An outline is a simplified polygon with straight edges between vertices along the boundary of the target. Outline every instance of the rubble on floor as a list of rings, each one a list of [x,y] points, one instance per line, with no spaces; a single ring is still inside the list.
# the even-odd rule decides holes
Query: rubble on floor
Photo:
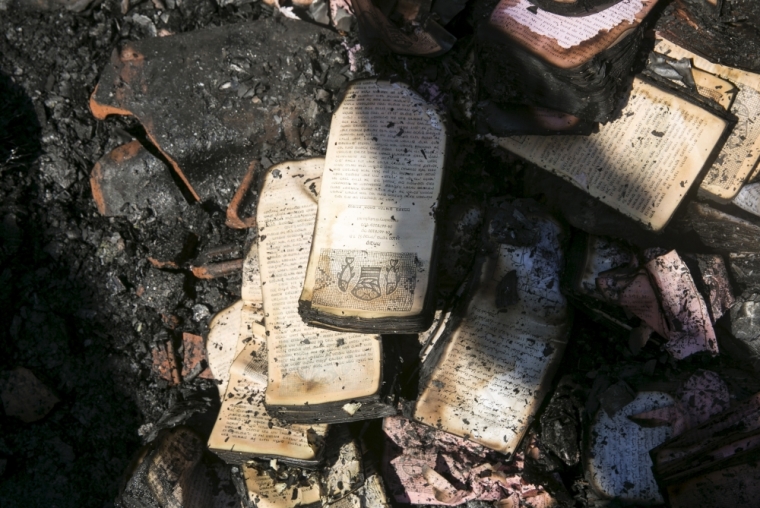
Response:
[[[25,422],[34,422],[44,418],[59,401],[52,391],[29,370],[22,367],[17,368],[3,374],[1,396],[4,410],[6,415],[16,417]]]
[[[748,0],[433,0],[120,0],[86,1],[0,0],[0,318],[3,322],[0,361],[0,499],[48,506],[397,508],[402,506],[535,507],[646,505],[753,504],[756,496],[757,414],[760,389],[760,132],[753,122],[760,110],[760,19]]]

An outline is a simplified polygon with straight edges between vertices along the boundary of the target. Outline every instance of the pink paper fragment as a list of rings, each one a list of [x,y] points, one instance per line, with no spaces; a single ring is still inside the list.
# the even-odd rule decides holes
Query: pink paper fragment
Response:
[[[340,30],[341,26],[340,20],[345,17],[353,16],[353,9],[351,0],[329,0],[331,22],[332,22],[333,27]],[[352,68],[352,72],[355,72]]]
[[[713,416],[729,408],[730,396],[727,386],[717,373],[700,369],[687,380],[678,392],[676,405],[645,412],[629,417],[634,421],[646,426],[658,426],[671,425],[674,437],[703,423]]]
[[[389,417],[384,419],[383,429],[388,439],[384,461],[389,490],[397,502],[412,504],[429,504],[447,506],[455,506],[471,500],[502,501],[499,506],[519,506],[521,499],[538,507],[555,505],[553,498],[539,487],[524,481],[520,474],[523,467],[523,459],[518,454],[508,463],[495,458],[496,454],[479,445],[445,432],[414,422],[402,417]]]
[[[657,333],[664,337],[668,337],[667,324],[655,291],[646,272],[642,269],[632,274],[626,271],[612,270],[603,273],[596,279],[597,287],[607,299],[620,305],[628,311],[638,317]]]
[[[702,351],[707,351],[714,355],[718,354],[718,347],[715,334],[707,307],[697,289],[688,267],[674,250],[645,264],[659,293],[661,304],[669,324],[669,332],[666,336],[668,340],[664,346],[676,359],[682,359]]]
[[[359,70],[357,63],[356,53],[362,49],[361,45],[357,44],[353,46],[349,46],[345,41],[341,43],[347,52],[349,63],[349,70],[352,72],[358,72]]]

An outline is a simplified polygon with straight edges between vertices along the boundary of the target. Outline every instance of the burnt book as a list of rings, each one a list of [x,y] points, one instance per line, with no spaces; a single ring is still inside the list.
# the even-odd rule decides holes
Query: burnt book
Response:
[[[500,199],[494,201],[489,211],[481,250],[484,254],[478,257],[470,284],[457,307],[447,318],[432,349],[420,368],[420,394],[413,411],[414,420],[467,439],[501,453],[512,454],[528,429],[548,389],[566,347],[570,323],[570,314],[565,298],[561,293],[559,277],[563,261],[563,228],[534,201],[521,199]]]
[[[615,120],[599,127],[599,131],[588,136],[515,136],[498,138],[497,143],[504,148],[563,178],[606,205],[631,218],[648,230],[659,231],[665,227],[694,184],[698,182],[716,158],[735,123],[736,117],[714,101],[649,71],[645,71],[635,77],[622,108]]]
[[[713,100],[725,109],[736,115],[737,122],[719,153],[700,184],[698,195],[723,204],[732,203],[750,212],[757,208],[756,190],[744,183],[756,178],[758,170],[757,162],[760,158],[760,125],[753,120],[760,114],[760,75],[723,64],[714,63],[681,46],[659,33],[649,67],[661,76],[681,81],[683,85]]]
[[[336,508],[388,508],[388,504],[383,483],[379,475],[367,462],[362,455],[363,449],[359,440],[353,438],[347,426],[337,424],[331,431],[326,445],[327,451],[324,466],[317,470],[309,470],[285,465],[275,461],[268,462],[256,461],[249,462],[242,467],[242,473],[245,491],[244,498],[256,508],[276,508],[315,507],[330,506]]]
[[[308,327],[298,314],[298,298],[301,293],[312,240],[325,160],[319,158],[282,163],[272,166],[265,175],[257,209],[259,266],[262,285],[264,323],[267,340],[267,383],[265,403],[270,414],[288,423],[331,423],[369,419],[395,414],[399,361],[394,349],[394,338],[383,340],[380,335],[344,332]]]
[[[527,0],[502,0],[495,6],[493,0],[482,0],[477,8],[486,20],[477,29],[481,49],[484,77],[482,81],[481,95],[504,107],[514,103],[537,106],[566,113],[587,121],[605,123],[612,119],[620,98],[623,94],[642,42],[643,22],[659,0],[636,0],[607,4],[606,8],[581,16],[566,16],[545,10],[546,6],[567,3],[547,0],[534,4]],[[601,8],[600,2],[583,2],[596,4]]]
[[[238,345],[239,353],[229,368],[229,374],[220,410],[208,442],[208,449],[227,462],[238,465],[255,458],[277,459],[284,463],[306,467],[315,467],[322,461],[328,425],[309,425],[287,424],[279,421],[268,413],[264,405],[264,399],[267,382],[267,342],[264,327],[247,316],[241,316],[239,330]],[[251,314],[251,310],[243,309],[242,314]],[[247,334],[245,328],[251,328]]]
[[[439,112],[405,84],[378,80],[363,80],[350,84],[332,119],[320,199],[299,307],[300,316],[310,325],[337,330],[367,333],[414,333],[426,330],[432,319],[435,301],[434,292],[437,236],[436,217],[442,189],[447,141],[447,129]]]
[[[651,451],[654,475],[670,506],[675,508],[695,506],[756,506],[760,488],[760,471],[757,467],[760,452],[760,393],[714,416],[705,422],[664,443]]]

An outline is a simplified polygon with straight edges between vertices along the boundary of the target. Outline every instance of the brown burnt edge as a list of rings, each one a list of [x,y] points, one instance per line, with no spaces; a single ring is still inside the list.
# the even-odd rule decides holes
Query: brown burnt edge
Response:
[[[247,218],[241,218],[239,215],[240,208],[245,198],[249,193],[254,177],[260,165],[259,160],[253,160],[249,166],[248,169],[227,208],[226,215],[226,225],[231,228],[238,229],[247,229],[256,226],[256,217],[252,216]]]
[[[96,119],[103,120],[109,115],[116,115],[133,116],[132,112],[128,110],[105,104],[99,103],[95,97],[98,91],[99,85],[98,83],[90,96],[89,105],[91,111]]]
[[[96,162],[91,172],[90,176],[91,192],[99,213],[104,216],[109,215],[109,210],[106,204],[101,185],[103,178],[102,168],[100,162]]]
[[[194,276],[200,279],[212,279],[229,275],[243,270],[244,260],[243,258],[215,263],[211,263],[201,266],[190,268]]]
[[[138,117],[138,119],[145,129],[147,137],[157,150],[163,155],[186,186],[196,201],[201,201],[200,197],[188,180],[179,166],[173,158],[162,149],[152,132],[153,128],[153,123],[149,121],[145,121]],[[91,95],[89,103],[90,109],[96,119],[103,120],[109,115],[137,116],[132,111],[98,102],[96,96],[100,84],[97,84]],[[102,192],[100,196],[102,199]]]
[[[178,269],[179,267],[176,262],[172,261],[162,261],[152,257],[148,256],[147,259],[151,264],[154,267],[158,269]]]

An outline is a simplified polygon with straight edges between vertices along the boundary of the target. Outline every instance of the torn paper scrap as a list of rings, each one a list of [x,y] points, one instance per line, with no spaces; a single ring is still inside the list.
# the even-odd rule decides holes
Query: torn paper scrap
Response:
[[[659,392],[640,392],[633,401],[611,418],[605,411],[599,411],[592,426],[589,452],[586,467],[591,485],[601,496],[639,504],[658,504],[664,501],[651,470],[652,464],[649,451],[667,440],[672,433],[669,427],[644,428],[631,421],[628,416],[642,412],[673,405],[674,400],[670,395]]]
[[[706,351],[714,355],[718,355],[718,344],[708,310],[704,300],[698,291],[689,269],[677,253],[674,250],[649,262],[646,266],[659,293],[661,303],[670,326],[668,341],[664,346],[676,359],[682,359],[701,351]]]
[[[654,288],[645,270],[641,269],[634,272],[624,268],[620,270],[612,270],[601,273],[596,280],[597,288],[609,301],[616,303],[638,317],[662,337],[668,337],[668,327]]]
[[[386,417],[383,422],[383,430],[388,438],[384,460],[385,476],[389,491],[396,501],[405,504],[429,504],[447,506],[455,506],[472,500],[491,501],[513,500],[518,507],[522,498],[534,504],[552,506],[551,496],[540,487],[529,483],[522,478],[523,459],[517,454],[510,463],[504,463],[504,455],[496,454],[481,446],[448,433],[399,417]]]

